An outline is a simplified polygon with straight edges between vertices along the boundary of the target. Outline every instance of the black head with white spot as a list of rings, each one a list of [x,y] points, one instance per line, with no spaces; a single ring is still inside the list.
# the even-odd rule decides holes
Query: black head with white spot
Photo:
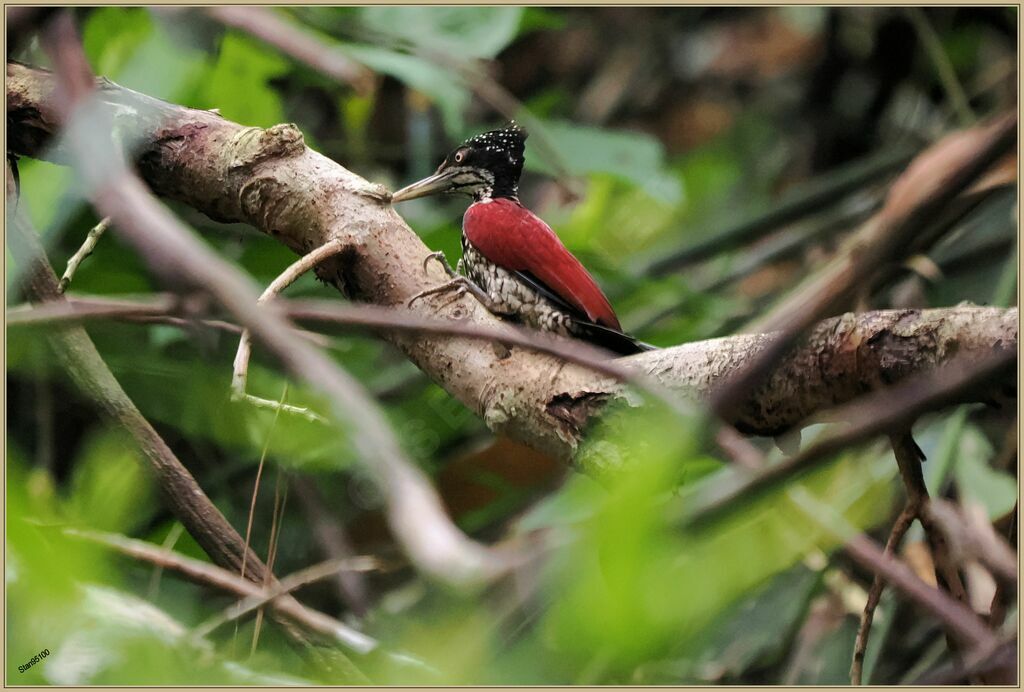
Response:
[[[393,195],[392,200],[396,202],[442,192],[468,194],[478,200],[503,197],[517,199],[518,185],[524,162],[525,141],[528,135],[522,127],[513,122],[504,128],[483,133],[470,138],[450,153],[432,176],[404,188]]]

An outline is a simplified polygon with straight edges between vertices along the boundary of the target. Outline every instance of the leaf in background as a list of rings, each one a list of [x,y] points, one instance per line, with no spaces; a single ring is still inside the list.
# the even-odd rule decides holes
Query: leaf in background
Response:
[[[87,441],[80,457],[75,462],[68,507],[77,520],[91,528],[111,531],[126,532],[147,522],[155,509],[153,485],[134,446],[123,434],[104,429]]]
[[[560,238],[573,250],[600,256],[613,269],[622,267],[624,258],[644,247],[670,227],[675,217],[676,208],[659,198],[653,197],[645,189],[636,187],[635,182],[623,180],[612,174],[597,173],[591,175],[584,199],[574,207],[568,219],[561,223],[551,219]],[[596,269],[589,261],[586,266]]]
[[[564,563],[552,610],[545,617],[543,635],[571,669],[584,670],[595,665],[599,656],[603,672],[584,682],[617,681],[641,662],[666,655],[669,651],[701,646],[709,626],[740,596],[797,563],[811,551],[835,549],[839,542],[789,500],[789,488],[800,488],[832,507],[854,526],[867,527],[887,516],[891,505],[893,466],[889,457],[877,454],[845,455],[835,462],[813,470],[792,483],[763,492],[705,526],[681,534],[667,517],[664,478],[678,478],[678,470],[695,454],[687,451],[686,437],[697,434],[678,423],[655,419],[639,421],[618,442],[643,446],[638,462],[622,480],[609,484],[611,492]],[[680,503],[702,489],[704,481],[685,487]]]
[[[278,92],[270,86],[269,80],[287,73],[289,62],[273,51],[269,51],[261,44],[238,33],[228,32],[223,37],[217,62],[208,77],[203,102],[204,108],[219,108],[225,118],[249,126],[270,127],[283,121],[283,110]]]
[[[21,183],[21,196],[19,202],[19,208],[26,210],[34,228],[47,237],[62,226],[82,208],[83,201],[75,182],[75,174],[71,168],[36,159],[20,158],[18,165]]]
[[[548,140],[556,147],[561,158],[571,174],[582,176],[594,173],[606,173],[635,184],[656,199],[671,205],[682,204],[684,194],[682,183],[666,166],[664,149],[655,137],[641,133],[609,130],[583,126],[569,121],[547,120],[544,124]],[[555,172],[549,165],[538,158],[527,155],[525,168],[550,174]]]
[[[739,602],[729,607],[703,634],[694,652],[684,658],[655,662],[642,667],[635,682],[641,684],[713,683],[741,679],[742,674],[754,667],[773,665],[782,659],[786,652],[793,634],[798,627],[821,580],[821,573],[801,564],[780,574]]]
[[[179,32],[173,36],[168,33],[168,20],[152,15],[149,10],[133,8],[101,8],[91,13],[83,29],[83,44],[95,72],[128,87],[158,98],[173,101],[189,101],[209,62],[209,56],[197,47],[188,44],[189,36]],[[153,70],[153,65],[161,65],[160,69]]]
[[[120,72],[132,59],[138,49],[146,39],[152,35],[154,27],[150,15],[146,10],[139,8],[106,7],[92,10],[82,30],[83,47],[94,71],[113,80],[118,80]]]
[[[350,44],[339,44],[339,48],[349,56],[375,71],[391,76],[432,99],[439,109],[449,136],[457,136],[464,128],[463,114],[470,101],[469,92],[451,72],[420,58],[377,46]]]
[[[1004,515],[1012,509],[1017,501],[1017,484],[1015,478],[1007,472],[993,468],[988,463],[993,457],[993,449],[985,437],[975,426],[968,426],[963,431],[959,445],[959,454],[954,466],[954,475],[963,501],[977,503],[985,508],[989,518],[993,520]]]
[[[523,7],[503,6],[450,6],[391,6],[381,5],[362,8],[360,14],[361,21],[369,28],[379,33],[406,41],[414,45],[444,52],[456,58],[493,58],[513,41],[518,33],[523,11]]]

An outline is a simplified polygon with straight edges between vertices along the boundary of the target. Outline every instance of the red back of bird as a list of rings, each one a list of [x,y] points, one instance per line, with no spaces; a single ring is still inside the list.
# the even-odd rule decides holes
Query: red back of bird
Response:
[[[485,200],[472,204],[463,217],[463,232],[476,249],[491,262],[509,271],[527,272],[567,303],[582,312],[588,319],[596,324],[621,331],[621,326],[609,302],[594,280],[578,260],[567,250],[553,230],[542,220],[516,201],[508,198],[498,198]]]

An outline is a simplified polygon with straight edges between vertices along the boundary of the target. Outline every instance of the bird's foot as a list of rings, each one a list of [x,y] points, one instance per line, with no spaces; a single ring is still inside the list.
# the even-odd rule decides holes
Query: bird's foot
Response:
[[[429,253],[423,262],[424,273],[427,269],[427,266],[431,260],[437,261],[452,280],[460,275],[452,268],[443,251]]]
[[[454,293],[453,300],[467,293],[471,293],[475,298],[485,306],[490,305],[490,299],[482,289],[466,277],[451,272],[454,277],[448,282],[420,292],[410,298],[407,302],[407,306],[411,307],[416,301],[429,296],[445,293]]]

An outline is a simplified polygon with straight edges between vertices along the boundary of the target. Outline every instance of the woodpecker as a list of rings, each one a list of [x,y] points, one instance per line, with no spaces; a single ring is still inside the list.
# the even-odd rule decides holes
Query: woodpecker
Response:
[[[471,292],[491,313],[548,332],[579,338],[621,355],[631,354],[655,348],[624,333],[610,303],[582,264],[567,250],[553,230],[546,223],[522,205],[518,198],[518,186],[524,162],[526,130],[512,121],[507,127],[473,136],[447,155],[434,174],[392,194],[393,203],[440,193],[462,193],[474,198],[464,215],[462,227],[462,257],[455,272],[439,252],[427,257],[440,261],[453,280],[415,295],[409,303],[428,295],[454,290]]]

